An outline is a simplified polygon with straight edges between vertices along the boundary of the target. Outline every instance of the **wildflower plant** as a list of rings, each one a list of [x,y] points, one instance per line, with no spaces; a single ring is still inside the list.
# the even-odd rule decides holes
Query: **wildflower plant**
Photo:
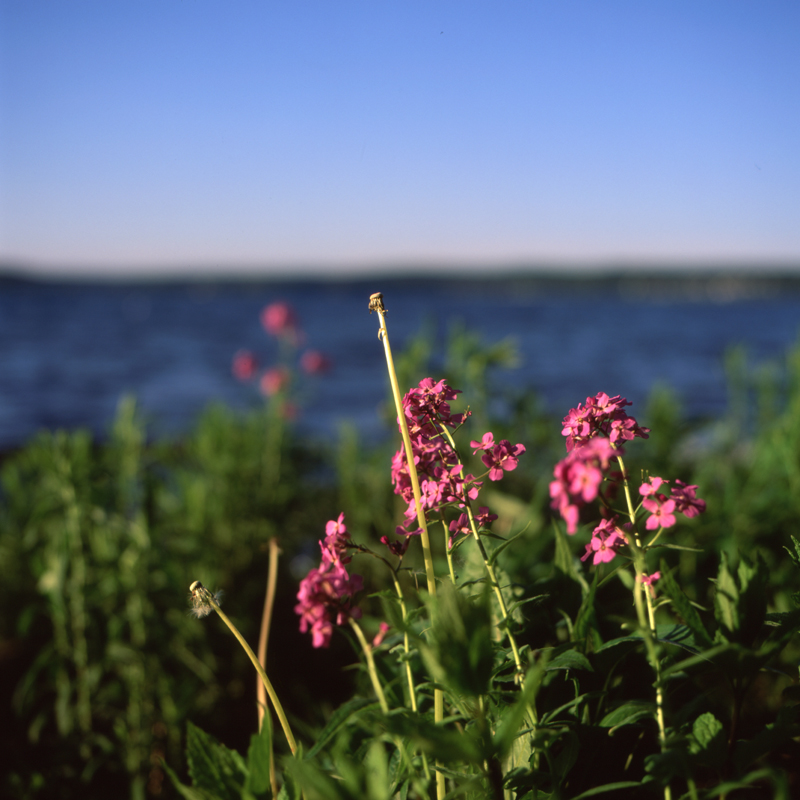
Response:
[[[566,453],[555,465],[548,488],[555,532],[555,556],[550,577],[525,583],[523,570],[513,579],[499,565],[508,556],[523,564],[530,537],[524,527],[505,537],[492,531],[503,511],[497,487],[526,459],[526,446],[484,430],[470,431],[471,411],[448,381],[427,376],[402,393],[396,377],[382,294],[370,297],[369,309],[376,312],[396,410],[400,445],[387,465],[397,505],[394,531],[378,531],[374,541],[354,541],[343,512],[326,524],[318,562],[300,582],[294,611],[313,648],[327,649],[338,630],[352,641],[367,680],[308,742],[296,742],[263,667],[219,607],[219,599],[197,582],[191,586],[194,615],[215,611],[241,641],[267,689],[291,753],[270,764],[262,795],[286,798],[486,798],[521,800],[607,796],[711,798],[745,787],[789,798],[788,774],[766,759],[776,747],[790,749],[799,732],[797,675],[787,674],[787,702],[766,731],[744,730],[745,701],[766,668],[779,669],[782,654],[800,627],[800,592],[794,598],[796,609],[768,612],[766,565],[761,558],[723,556],[710,598],[713,614],[682,590],[670,558],[697,550],[673,535],[685,521],[691,527],[707,509],[698,485],[646,472],[635,481],[625,465],[626,449],[651,433],[626,411],[632,405],[623,397],[599,393],[573,408],[561,423]],[[247,762],[237,761],[244,797],[268,750],[254,740]],[[370,558],[393,589],[375,592],[357,569]],[[203,754],[216,751],[220,764],[230,756],[204,739]],[[800,570],[800,543],[793,538],[792,562]],[[581,553],[569,537],[589,535]],[[269,325],[289,324],[276,313]]]

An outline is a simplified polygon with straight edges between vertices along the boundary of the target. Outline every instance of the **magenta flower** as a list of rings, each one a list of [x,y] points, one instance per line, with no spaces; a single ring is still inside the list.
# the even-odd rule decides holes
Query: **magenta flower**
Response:
[[[668,482],[659,477],[651,477],[648,481],[642,484],[639,489],[639,492],[642,496],[647,497],[655,496],[658,490],[663,484],[667,484]]]
[[[352,558],[346,555],[349,544],[349,536],[344,521],[344,513],[340,513],[338,519],[326,522],[326,536],[324,541],[320,541],[320,545],[322,552],[322,560],[323,564],[327,562],[338,564],[348,564]]]
[[[599,435],[607,437],[612,444],[633,439],[635,437],[648,438],[649,429],[639,426],[635,419],[626,414],[623,408],[632,404],[620,396],[610,397],[602,392],[593,397],[587,398],[585,405],[579,404],[577,408],[571,409],[563,421],[562,435],[566,436],[566,447],[568,452]]]
[[[503,476],[505,471],[510,471],[515,469],[518,464],[518,456],[525,452],[526,448],[521,444],[517,444],[512,446],[508,440],[502,440],[482,457],[483,464],[489,469],[489,478],[493,481],[499,481]]]
[[[679,480],[675,480],[676,486],[672,488],[671,495],[671,499],[675,501],[675,510],[690,518],[694,517],[706,511],[706,502],[696,497],[697,485],[688,485]]]
[[[288,384],[290,377],[288,370],[284,367],[279,367],[271,368],[267,370],[262,374],[259,385],[262,393],[267,396],[272,396],[281,392]]]
[[[307,350],[302,355],[300,361],[300,365],[304,372],[308,374],[320,374],[328,371],[331,366],[330,360],[323,354],[316,350]]]
[[[656,581],[660,579],[661,575],[660,571],[658,571],[650,575],[648,575],[643,573],[640,579],[643,584],[647,586],[650,592],[652,597],[655,597],[655,590],[653,585]]]
[[[567,533],[571,535],[576,532],[579,516],[579,507],[594,500],[597,496],[605,473],[608,469],[611,461],[622,450],[615,450],[607,438],[597,437],[568,453],[566,458],[557,463],[554,469],[554,479],[550,484],[551,507],[558,510],[567,523]]]
[[[651,515],[647,520],[645,527],[649,530],[656,530],[661,527],[666,528],[672,527],[677,523],[674,514],[676,504],[674,500],[666,498],[664,495],[659,494],[652,497],[649,497],[642,501],[642,505]]]
[[[334,624],[342,625],[350,618],[360,618],[361,612],[353,603],[353,597],[364,588],[361,575],[350,576],[343,565],[352,560],[345,555],[348,539],[343,513],[338,518],[327,523],[325,540],[320,542],[322,560],[319,567],[311,570],[301,582],[297,596],[298,602],[294,610],[300,617],[300,630],[304,633],[308,631],[312,632],[312,643],[315,648],[329,646]]]
[[[243,381],[250,380],[255,374],[258,368],[258,363],[256,358],[253,353],[247,350],[239,350],[234,356],[232,364],[232,372],[235,378]]]
[[[402,558],[405,554],[409,546],[411,540],[408,537],[408,532],[401,528],[400,529],[405,538],[399,541],[392,541],[385,535],[380,538],[380,540],[390,551],[394,555],[399,558]],[[421,533],[421,528],[418,532]]]
[[[479,528],[488,528],[489,523],[499,518],[498,515],[489,513],[488,507],[479,507],[478,513],[475,516],[475,520]]]
[[[449,401],[455,399],[459,393],[442,381],[434,382],[433,378],[426,378],[416,387],[408,391],[403,400],[403,408],[410,434],[414,461],[419,478],[423,510],[438,511],[442,506],[452,503],[463,506],[467,499],[475,499],[480,485],[471,474],[464,474],[458,455],[441,433],[443,427],[455,427],[463,421],[466,415],[452,413]],[[415,524],[416,510],[405,451],[402,447],[392,458],[391,474],[395,493],[401,496],[407,504],[405,527]]]
[[[607,563],[613,560],[617,554],[617,548],[623,543],[619,534],[615,531],[607,537],[593,536],[589,544],[586,545],[586,553],[580,560],[585,560],[591,555],[593,555],[593,564]]]
[[[492,432],[485,433],[480,441],[472,440],[469,445],[474,448],[473,455],[480,450],[489,450],[495,445]]]
[[[299,331],[295,312],[289,304],[280,300],[267,306],[262,311],[260,317],[262,325],[269,334],[279,337],[296,337]]]
[[[351,617],[357,619],[362,615],[360,609],[352,604],[353,596],[363,589],[363,581],[360,575],[349,576],[344,566],[324,562],[318,569],[312,569],[302,581],[297,595],[298,603],[295,607],[295,611],[300,617],[300,631],[304,633],[310,630],[312,634],[312,645],[316,648],[329,646],[334,624],[342,625]]]
[[[373,638],[372,643],[372,648],[377,648],[382,642],[386,635],[390,629],[390,626],[385,622],[381,622],[379,626],[379,630],[375,637]]]
[[[449,523],[449,529],[451,533],[448,544],[448,548],[452,550],[456,536],[462,534],[469,536],[471,532],[468,515],[464,513],[461,513],[456,521],[455,519]]]

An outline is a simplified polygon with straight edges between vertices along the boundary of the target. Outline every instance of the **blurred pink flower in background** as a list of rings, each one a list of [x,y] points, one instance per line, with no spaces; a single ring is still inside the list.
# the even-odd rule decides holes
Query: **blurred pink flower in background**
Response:
[[[326,372],[331,368],[331,362],[327,357],[319,351],[315,350],[307,350],[302,355],[300,361],[301,368],[308,374],[318,374]]]
[[[279,301],[270,304],[263,309],[260,316],[261,323],[268,333],[275,336],[297,336],[298,332],[297,318],[293,309],[287,302]]]
[[[239,380],[245,381],[253,378],[258,368],[258,363],[256,357],[249,350],[238,350],[234,356],[232,364],[232,374]]]
[[[284,367],[275,367],[267,370],[262,374],[259,385],[262,393],[267,396],[272,396],[283,390],[287,385],[289,381],[289,371]]]

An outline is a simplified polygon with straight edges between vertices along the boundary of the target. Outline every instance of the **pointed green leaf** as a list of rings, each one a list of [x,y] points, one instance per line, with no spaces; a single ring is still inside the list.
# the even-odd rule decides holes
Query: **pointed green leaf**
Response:
[[[607,713],[599,723],[601,727],[606,727],[614,729],[635,723],[641,719],[648,718],[654,718],[656,710],[655,704],[643,701],[630,701]]]
[[[563,670],[580,669],[593,672],[594,670],[586,656],[575,650],[566,650],[553,658],[547,664],[546,671]]]
[[[247,764],[248,774],[246,788],[256,797],[262,796],[267,797],[271,791],[270,778],[270,768],[272,740],[271,718],[268,712],[264,718],[260,733],[252,736],[248,751]]]
[[[679,586],[663,559],[660,563],[661,578],[658,583],[659,591],[669,597],[675,610],[694,634],[699,644],[704,648],[712,646],[712,641],[696,610]]]
[[[319,735],[315,744],[308,752],[304,758],[311,759],[319,753],[342,726],[346,724],[348,720],[366,706],[376,705],[375,701],[366,698],[356,697],[336,709],[324,729]]]
[[[194,788],[204,791],[223,800],[239,800],[246,781],[247,771],[244,761],[240,754],[226,747],[211,736],[189,722],[187,728],[187,747],[186,751],[189,773],[193,780]]]

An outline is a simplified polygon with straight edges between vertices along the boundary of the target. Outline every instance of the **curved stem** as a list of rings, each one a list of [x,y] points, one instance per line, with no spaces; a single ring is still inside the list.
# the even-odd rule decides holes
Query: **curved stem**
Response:
[[[373,687],[384,715],[388,715],[389,711],[389,707],[377,674],[371,647],[367,641],[360,627],[352,617],[348,621],[357,637],[367,660],[368,670]]]
[[[255,654],[237,628],[221,609],[211,593],[205,587],[199,586],[195,591],[204,593],[204,600],[213,608],[235,636],[249,657],[260,677],[268,693],[280,722],[292,753],[296,755],[297,745],[286,715],[271,683],[268,678],[264,669]]]

